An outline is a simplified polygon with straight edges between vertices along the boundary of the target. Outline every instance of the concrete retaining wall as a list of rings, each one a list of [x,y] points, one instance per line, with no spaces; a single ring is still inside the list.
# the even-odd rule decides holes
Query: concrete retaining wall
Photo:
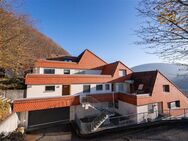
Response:
[[[18,117],[16,113],[14,113],[12,114],[4,120],[1,122],[0,123],[0,133],[3,133],[1,132],[6,133],[14,131],[18,126],[19,122],[19,121]]]
[[[23,98],[27,97],[26,96],[26,90],[0,90],[0,95],[5,96],[3,97],[9,98],[13,100]]]

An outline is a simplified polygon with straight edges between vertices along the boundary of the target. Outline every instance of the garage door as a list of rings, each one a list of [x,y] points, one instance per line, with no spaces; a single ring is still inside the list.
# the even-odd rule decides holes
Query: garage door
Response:
[[[67,123],[69,121],[70,117],[70,109],[69,107],[65,107],[63,108],[57,108],[42,110],[34,111],[30,111],[28,117],[28,128],[35,127],[37,127],[47,125],[51,125],[57,123]]]

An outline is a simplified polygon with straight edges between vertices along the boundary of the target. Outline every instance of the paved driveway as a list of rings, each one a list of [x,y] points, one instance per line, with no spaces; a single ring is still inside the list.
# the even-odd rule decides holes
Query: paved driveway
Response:
[[[165,125],[141,128],[132,130],[116,132],[114,133],[107,133],[87,139],[80,138],[73,133],[68,132],[72,130],[66,131],[64,129],[64,127],[56,127],[48,129],[43,130],[39,130],[36,132],[31,133],[26,135],[26,140],[29,141],[78,141],[188,141],[188,122],[184,123],[172,123],[168,125]]]

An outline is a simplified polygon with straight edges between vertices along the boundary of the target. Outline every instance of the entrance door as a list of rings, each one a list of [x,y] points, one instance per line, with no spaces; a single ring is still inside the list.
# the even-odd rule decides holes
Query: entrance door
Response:
[[[70,95],[70,85],[63,85],[62,91],[62,95]]]

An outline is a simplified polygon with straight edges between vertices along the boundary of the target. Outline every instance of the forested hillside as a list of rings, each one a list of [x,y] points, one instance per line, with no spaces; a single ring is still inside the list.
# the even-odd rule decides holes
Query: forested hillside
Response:
[[[60,55],[68,55],[68,52],[66,51],[58,45],[51,39],[47,37],[32,27],[32,20],[27,17],[28,16],[18,14],[9,7],[6,3],[6,2],[0,0],[0,68],[11,70],[17,75],[19,73],[29,69],[32,67],[34,61],[39,58],[43,58],[52,57]]]

